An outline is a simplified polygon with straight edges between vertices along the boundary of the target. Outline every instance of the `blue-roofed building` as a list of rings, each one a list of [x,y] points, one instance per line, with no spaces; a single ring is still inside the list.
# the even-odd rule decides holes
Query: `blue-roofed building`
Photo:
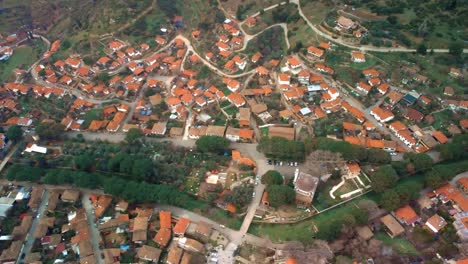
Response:
[[[415,103],[420,96],[417,92],[413,91],[408,93],[402,98],[408,105],[411,105]]]

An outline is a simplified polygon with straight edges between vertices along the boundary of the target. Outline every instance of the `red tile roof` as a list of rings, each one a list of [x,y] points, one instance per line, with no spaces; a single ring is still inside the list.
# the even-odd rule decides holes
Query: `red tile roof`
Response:
[[[174,231],[175,234],[184,234],[188,227],[190,223],[190,220],[187,218],[181,217],[174,227],[173,231]]]
[[[162,211],[159,213],[160,221],[160,227],[163,228],[171,229],[172,228],[171,221],[171,212],[169,211]]]
[[[396,217],[405,221],[407,223],[406,224],[410,225],[418,221],[420,218],[416,213],[413,208],[408,205],[406,205],[396,210],[394,213]]]

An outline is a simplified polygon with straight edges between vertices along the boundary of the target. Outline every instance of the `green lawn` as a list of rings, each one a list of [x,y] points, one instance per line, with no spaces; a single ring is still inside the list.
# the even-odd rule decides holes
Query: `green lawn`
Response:
[[[226,100],[227,101],[222,101],[220,104],[221,108],[227,107],[228,106],[232,104],[230,102]]]
[[[234,106],[232,106],[223,110],[228,114],[228,115],[233,116],[237,114],[238,113],[238,109]]]
[[[374,235],[374,238],[381,241],[386,245],[390,246],[399,253],[401,254],[408,255],[418,255],[420,254],[409,241],[404,238],[398,237],[392,239],[391,237],[384,233],[378,233]]]
[[[0,82],[5,82],[14,79],[13,70],[16,68],[26,69],[33,64],[36,60],[40,58],[44,49],[44,45],[40,40],[34,42],[34,46],[22,46],[18,48],[14,49],[13,55],[6,61],[0,62]]]
[[[336,219],[338,219],[351,212],[357,207],[359,201],[370,200],[367,194],[351,202],[347,203],[332,210],[327,211],[302,222],[295,224],[280,225],[264,224],[252,224],[249,229],[249,233],[262,237],[268,237],[275,243],[281,243],[287,241],[299,241],[306,244],[310,244],[314,241],[315,231],[314,232],[316,226],[319,230],[322,225]]]
[[[448,109],[434,114],[433,113],[433,117],[434,117],[436,121],[434,122],[432,126],[436,129],[439,130],[446,128],[454,121],[456,121],[452,112]]]
[[[101,109],[93,109],[89,111],[85,114],[85,120],[82,127],[87,128],[93,120],[103,120],[103,110]]]
[[[224,114],[220,113],[219,114],[216,118],[213,125],[224,126],[226,123],[226,118]]]

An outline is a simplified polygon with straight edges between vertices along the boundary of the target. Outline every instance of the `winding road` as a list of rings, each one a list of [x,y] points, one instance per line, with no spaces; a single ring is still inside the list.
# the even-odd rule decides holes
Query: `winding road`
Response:
[[[362,51],[381,52],[387,53],[390,52],[416,52],[416,49],[401,47],[379,47],[359,45],[355,45],[345,42],[343,39],[337,38],[336,39],[320,30],[312,23],[310,21],[303,12],[300,4],[300,0],[290,0],[289,3],[295,4],[298,8],[298,12],[301,17],[314,32],[318,35],[334,43],[353,49],[357,49]],[[271,10],[286,4],[286,2],[282,2],[279,4],[277,4],[264,8],[263,11]],[[436,53],[447,53],[450,51],[447,49],[428,49],[427,51],[429,52],[433,50]],[[256,12],[256,13],[251,16],[255,17],[260,15],[260,12]],[[463,49],[463,53],[468,53],[468,49]]]

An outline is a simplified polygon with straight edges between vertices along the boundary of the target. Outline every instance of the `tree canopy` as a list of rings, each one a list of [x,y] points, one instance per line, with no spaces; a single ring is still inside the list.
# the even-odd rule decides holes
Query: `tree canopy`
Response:
[[[74,158],[74,162],[77,169],[82,170],[90,170],[91,168],[94,164],[94,160],[91,156],[87,155],[79,155]]]
[[[303,161],[305,157],[305,152],[304,143],[299,141],[289,140],[284,138],[278,137],[274,137],[270,138],[266,137],[262,137],[257,147],[257,150],[264,153],[268,158],[277,159],[285,161]]]
[[[370,176],[372,182],[371,183],[372,188],[377,192],[381,192],[385,191],[385,190],[393,187],[396,183],[398,179],[397,173],[396,172],[391,165],[384,165],[379,168],[375,173]]]
[[[17,141],[22,138],[23,132],[20,126],[16,125],[14,125],[9,127],[6,133],[6,137],[11,140],[16,142]]]
[[[368,155],[367,154],[366,149],[360,146],[356,145],[343,141],[336,141],[328,138],[318,137],[320,138],[307,139],[305,145],[306,143],[306,149],[308,153],[317,150],[326,150],[337,153],[341,153],[343,158],[347,160],[354,160],[365,161]]]
[[[254,186],[251,184],[243,184],[241,185],[236,187],[231,190],[233,191],[229,194],[225,195],[224,200],[226,202],[231,203],[239,207],[243,207],[249,204],[252,200],[252,194],[254,190]]]
[[[269,185],[282,185],[284,181],[283,178],[283,177],[278,171],[274,170],[268,170],[263,176],[262,174],[261,182],[262,184]]]
[[[62,124],[53,122],[42,122],[37,125],[36,129],[36,133],[42,138],[48,139],[52,139],[57,138],[60,134],[64,132],[65,127]]]
[[[126,138],[125,136],[127,142],[132,143],[139,138],[141,138],[143,135],[141,131],[139,129],[135,128],[131,128],[126,134]]]
[[[196,142],[197,150],[203,152],[207,152],[218,153],[228,148],[230,143],[228,140],[222,137],[216,136],[201,136]]]
[[[430,169],[433,165],[434,162],[430,156],[424,153],[417,153],[407,152],[409,153],[405,153],[404,158],[410,160],[412,164],[413,163],[415,171],[422,171]]]
[[[295,200],[295,193],[294,189],[289,186],[283,185],[271,185],[267,187],[267,190],[269,198],[269,202],[270,206],[274,207],[278,207],[282,205],[288,204],[292,204]]]
[[[400,207],[400,198],[398,194],[395,190],[391,189],[384,191],[381,197],[381,204],[383,208],[389,211],[392,211]]]

